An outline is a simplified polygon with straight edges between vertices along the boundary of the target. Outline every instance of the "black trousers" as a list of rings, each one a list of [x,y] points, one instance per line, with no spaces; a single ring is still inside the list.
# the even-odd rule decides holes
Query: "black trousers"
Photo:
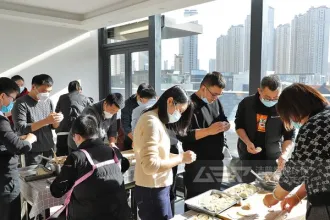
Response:
[[[170,187],[151,188],[136,186],[135,189],[135,195],[136,201],[139,211],[139,217],[143,220],[168,220],[172,218],[172,212],[171,208],[169,195]]]
[[[56,151],[57,156],[67,156],[69,154],[68,149],[68,135],[59,135],[58,137],[57,135]]]
[[[176,197],[176,179],[178,168],[177,166],[172,168],[173,178],[173,183],[170,190],[170,198],[171,202],[174,201],[175,201]],[[179,151],[177,145],[171,145],[170,152],[171,153],[175,154],[179,154]]]
[[[330,206],[326,205],[320,206],[312,206],[307,200],[307,205],[306,220],[317,220],[315,219],[324,220],[322,219],[327,220],[325,219],[329,220],[330,218]]]
[[[172,168],[173,178],[173,184],[171,185],[170,192],[170,198],[171,204],[172,214],[174,217],[175,208],[176,192],[176,179],[178,168],[177,166]],[[171,145],[170,152],[171,153],[175,154],[179,154],[179,151],[177,145]]]
[[[0,192],[0,219],[3,220],[20,220],[21,218],[21,205],[19,188],[18,184],[19,184],[18,180],[12,180],[11,182],[4,187],[4,192]]]

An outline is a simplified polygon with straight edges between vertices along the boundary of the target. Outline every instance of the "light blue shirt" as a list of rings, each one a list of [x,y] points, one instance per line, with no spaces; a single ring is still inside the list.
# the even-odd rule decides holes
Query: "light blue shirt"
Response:
[[[135,128],[139,118],[140,118],[141,115],[143,111],[153,106],[157,101],[156,99],[151,99],[146,103],[141,105],[135,108],[132,113],[132,119],[131,124],[132,130],[133,132]]]

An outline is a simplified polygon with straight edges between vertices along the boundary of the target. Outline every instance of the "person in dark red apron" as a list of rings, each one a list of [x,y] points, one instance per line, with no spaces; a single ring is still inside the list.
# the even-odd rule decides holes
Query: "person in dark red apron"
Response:
[[[98,137],[98,127],[96,119],[90,115],[79,116],[72,125],[72,129],[73,139],[78,146],[78,150],[70,154],[67,158],[61,170],[61,172],[51,185],[50,189],[53,196],[59,198],[66,194],[65,202],[63,207],[51,217],[51,219],[86,220],[108,219],[117,220],[124,220],[129,219],[130,211],[127,201],[122,172],[124,172],[128,169],[129,165],[128,161],[123,158],[119,150],[108,146]]]

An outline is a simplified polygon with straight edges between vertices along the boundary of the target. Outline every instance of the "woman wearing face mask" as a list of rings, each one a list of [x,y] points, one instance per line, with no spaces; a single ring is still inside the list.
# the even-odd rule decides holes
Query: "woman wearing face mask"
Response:
[[[182,135],[186,132],[187,127],[189,126],[193,110],[187,93],[179,86],[174,86],[164,92],[157,102],[140,117],[134,131],[133,139],[134,145],[134,151],[136,156],[135,179],[136,189],[135,187],[136,200],[139,210],[139,215],[142,220],[171,219],[172,215],[169,191],[173,181],[172,172],[172,168],[182,163],[190,164],[196,159],[196,155],[191,151],[187,151],[179,155],[170,154],[170,138],[166,130],[166,125],[173,127],[175,132]]]
[[[124,220],[128,220],[130,211],[128,206],[124,183],[124,179],[122,173],[126,171],[129,166],[129,162],[123,158],[119,150],[115,148],[111,148],[103,143],[102,139],[98,138],[98,125],[96,119],[90,115],[85,116],[80,116],[73,122],[72,129],[72,133],[75,143],[79,146],[78,150],[68,156],[62,168],[60,173],[51,185],[50,189],[53,196],[59,199],[66,194],[66,201],[63,208],[58,211],[55,216],[60,215],[59,219],[81,220],[85,219],[92,220],[101,219]]]
[[[10,112],[13,106],[13,103],[19,91],[19,87],[11,79],[2,77],[4,78],[0,78],[0,219],[5,220],[20,220],[21,207],[20,198],[19,175],[17,168],[18,164],[18,155],[30,151],[32,147],[32,143],[36,141],[36,136],[32,134],[28,134],[25,136],[19,137],[12,129],[9,120],[2,114]]]
[[[330,109],[328,101],[316,90],[309,86],[301,84],[294,84],[284,89],[278,101],[277,110],[287,129],[294,127],[299,130],[292,156],[286,164],[282,172],[279,184],[271,194],[265,196],[264,203],[268,208],[282,201],[282,208],[289,211],[307,195],[309,205],[306,215],[306,220],[325,219],[330,219],[330,184],[329,180],[330,174],[330,155],[329,151],[330,143]],[[303,184],[296,194],[287,198],[286,197],[293,189],[302,184]]]

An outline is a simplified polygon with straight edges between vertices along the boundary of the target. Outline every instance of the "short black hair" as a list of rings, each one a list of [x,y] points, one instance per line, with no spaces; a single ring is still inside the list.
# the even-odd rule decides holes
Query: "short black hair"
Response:
[[[119,93],[113,93],[111,94],[110,94],[106,97],[105,102],[109,105],[113,105],[113,104],[117,106],[120,109],[124,108],[124,100],[123,96]]]
[[[261,89],[269,88],[272,91],[274,91],[280,88],[281,88],[281,82],[278,76],[274,75],[268,75],[270,76],[265,76],[262,80],[260,85]]]
[[[18,85],[14,81],[9,78],[5,77],[1,77],[0,80],[0,94],[4,93],[8,95],[15,92],[17,94],[19,93],[19,89]]]
[[[148,85],[147,88],[141,90],[141,92],[139,94],[140,98],[145,98],[149,99],[156,98],[157,94],[156,96],[156,92],[152,86]]]
[[[140,95],[141,91],[144,89],[148,88],[148,84],[144,83],[140,84],[137,90],[137,95]]]
[[[50,75],[44,74],[39,74],[41,75],[37,75],[32,78],[32,85],[38,85],[36,86],[46,85],[50,87],[53,86],[53,80]]]
[[[19,80],[22,80],[24,83],[24,79],[19,75],[13,75],[15,76],[11,77],[11,80],[15,81],[15,82]]]
[[[72,125],[72,134],[78,134],[84,138],[87,139],[97,138],[99,133],[97,120],[96,119],[94,116],[90,115],[81,115],[76,118]]]
[[[186,110],[182,115],[179,121],[175,123],[171,124],[168,125],[169,128],[178,134],[183,135],[185,135],[188,127],[190,125],[194,109],[193,106],[192,101],[191,103],[190,98],[187,93],[182,87],[177,85],[172,87],[168,89],[163,93],[155,104],[154,106],[144,112],[147,112],[156,109],[158,109],[158,116],[160,120],[163,124],[168,124],[169,120],[167,108],[167,102],[168,98],[172,97],[174,101],[175,104],[188,104],[188,106]]]
[[[207,87],[211,87],[216,86],[222,89],[224,89],[226,87],[226,83],[221,73],[219,72],[215,72],[214,70],[214,72],[206,74],[206,75],[202,81],[201,83],[201,87],[203,85]]]
[[[79,82],[80,81],[74,80],[76,81],[71,81],[68,86],[68,92],[70,93],[75,91],[79,91],[83,89],[82,88]]]

